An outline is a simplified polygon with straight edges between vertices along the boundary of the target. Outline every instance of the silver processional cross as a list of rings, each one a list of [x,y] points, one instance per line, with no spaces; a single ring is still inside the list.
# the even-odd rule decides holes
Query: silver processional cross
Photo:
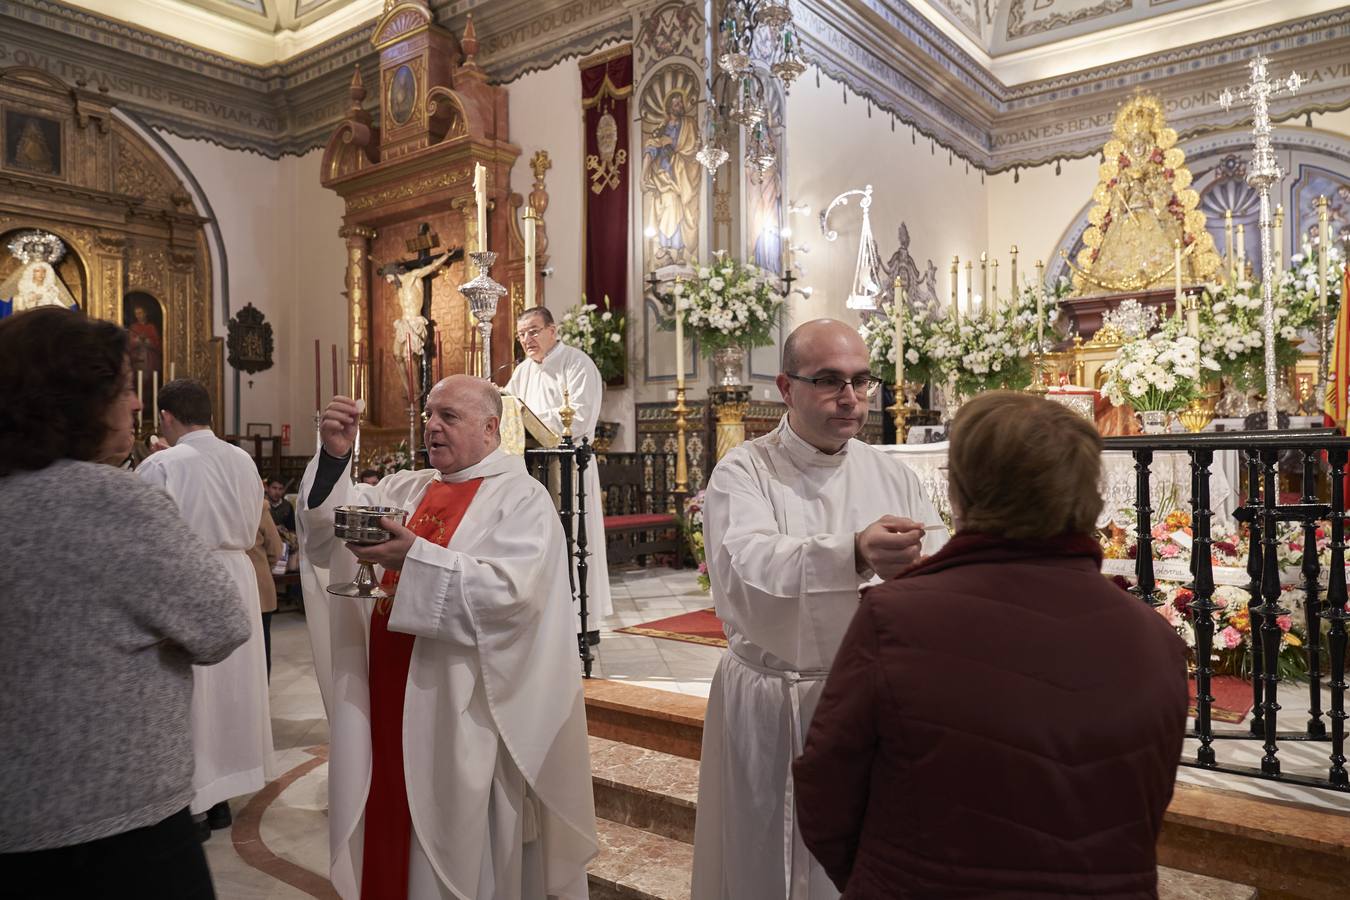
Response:
[[[1266,383],[1267,428],[1279,428],[1275,398],[1276,373],[1275,324],[1272,276],[1271,217],[1270,187],[1283,176],[1271,144],[1272,127],[1269,112],[1269,99],[1286,91],[1290,94],[1296,93],[1304,79],[1294,71],[1283,81],[1268,80],[1268,59],[1262,55],[1250,60],[1251,79],[1248,84],[1235,93],[1226,87],[1219,96],[1219,104],[1227,111],[1237,102],[1251,103],[1253,113],[1253,132],[1255,144],[1247,182],[1258,191],[1260,203],[1259,235],[1261,251],[1262,271],[1264,367]],[[1325,342],[1325,323],[1321,340]]]

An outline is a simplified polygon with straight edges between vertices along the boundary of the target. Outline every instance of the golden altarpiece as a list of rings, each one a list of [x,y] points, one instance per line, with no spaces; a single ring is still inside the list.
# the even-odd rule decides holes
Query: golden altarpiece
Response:
[[[212,274],[205,227],[210,221],[196,213],[189,190],[150,144],[115,113],[106,93],[67,83],[35,68],[13,67],[0,70],[0,285],[14,276],[24,263],[5,249],[19,232],[34,230],[56,235],[66,248],[55,268],[58,279],[82,310],[93,316],[129,326],[139,323],[143,333],[152,325],[160,346],[144,359],[147,402],[153,369],[163,382],[170,373],[202,379],[212,394],[217,425],[224,424],[223,340],[212,335]]]
[[[523,306],[525,259],[518,214],[524,198],[510,191],[510,171],[521,150],[509,140],[507,91],[491,84],[475,58],[478,47],[471,18],[461,40],[435,23],[433,13],[419,0],[390,0],[370,39],[379,52],[379,125],[363,105],[368,91],[358,69],[351,82],[349,112],[329,140],[321,164],[322,185],[337,192],[346,203],[340,235],[346,240],[346,286],[349,332],[348,358],[365,362],[357,371],[362,396],[367,397],[366,449],[372,453],[405,440],[420,427],[420,404],[408,396],[406,371],[410,355],[397,338],[400,309],[398,284],[387,276],[390,266],[420,253],[436,256],[452,250],[464,251],[430,275],[430,319],[437,335],[426,345],[437,357],[427,365],[431,378],[458,373],[480,374],[482,356],[467,301],[457,288],[478,273],[463,255],[480,248],[474,181],[476,163],[487,168],[486,249],[498,254],[490,275],[508,289],[493,318],[490,378],[505,385],[514,355],[514,316]],[[537,210],[548,204],[541,185],[547,159],[535,160],[536,184],[530,199]],[[543,303],[542,282],[536,282],[537,303]],[[542,229],[537,237],[540,250],[547,246]],[[546,257],[540,254],[537,268],[542,270]]]

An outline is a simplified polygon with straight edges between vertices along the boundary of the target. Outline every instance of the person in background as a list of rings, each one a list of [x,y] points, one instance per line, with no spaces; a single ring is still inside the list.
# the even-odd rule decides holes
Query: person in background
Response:
[[[373,486],[378,484],[381,478],[380,473],[374,469],[365,469],[360,472],[359,481],[365,484]]]
[[[0,406],[0,520],[8,569],[16,581],[0,603],[0,866],[0,893],[8,897],[130,897],[205,900],[215,897],[209,871],[191,822],[193,755],[188,723],[194,667],[217,664],[245,642],[251,630],[240,596],[230,577],[161,491],[118,467],[131,453],[138,400],[129,362],[126,330],[55,306],[15,314],[0,323],[0,380],[6,395]]]
[[[257,580],[246,554],[256,541],[258,517],[263,499],[256,465],[247,452],[218,438],[211,430],[211,398],[203,384],[190,379],[176,379],[166,383],[157,396],[161,425],[170,448],[153,452],[136,469],[138,476],[163,489],[176,503],[182,516],[233,577],[253,627],[249,641],[220,665],[195,671],[192,714],[193,740],[195,755],[193,814],[205,814],[206,827],[198,827],[203,839],[209,838],[211,830],[227,828],[233,821],[228,799],[260,790],[270,773],[273,749],[262,620],[257,595]]]
[[[865,593],[836,657],[794,771],[799,822],[804,841],[848,900],[965,897],[1156,897],[1156,844],[1181,753],[1187,712],[1186,648],[1171,626],[1142,602],[1101,577],[1102,552],[1092,533],[1100,511],[1101,440],[1092,424],[1063,405],[1018,392],[990,392],[965,403],[952,425],[947,478],[956,534],[941,551]]]
[[[277,595],[275,582],[273,578],[273,569],[282,553],[284,544],[273,521],[268,504],[263,502],[255,543],[247,553],[254,568],[257,579],[261,612],[267,675],[270,683],[271,661],[271,650],[270,627],[272,618],[277,608]]]
[[[293,504],[286,498],[287,488],[286,482],[279,478],[273,477],[266,481],[266,496],[274,523],[282,532],[283,539],[294,544],[296,527],[295,512]]]

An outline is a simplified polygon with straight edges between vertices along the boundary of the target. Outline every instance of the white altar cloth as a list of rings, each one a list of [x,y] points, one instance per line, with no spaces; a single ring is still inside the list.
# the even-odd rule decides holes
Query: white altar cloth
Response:
[[[1103,484],[1101,488],[1104,506],[1096,524],[1100,528],[1112,523],[1119,527],[1132,526],[1136,476],[1133,456],[1127,451],[1106,451],[1103,455]],[[944,518],[950,519],[946,474],[948,442],[930,444],[877,445],[877,449],[895,456],[914,471],[932,501]],[[1176,451],[1155,452],[1151,468],[1150,492],[1155,521],[1172,509],[1190,510],[1190,462],[1188,453]],[[1210,507],[1215,513],[1214,524],[1228,526],[1233,523],[1232,513],[1236,506],[1237,496],[1223,466],[1211,465],[1210,486]],[[998,477],[998,460],[990,460],[989,477]]]

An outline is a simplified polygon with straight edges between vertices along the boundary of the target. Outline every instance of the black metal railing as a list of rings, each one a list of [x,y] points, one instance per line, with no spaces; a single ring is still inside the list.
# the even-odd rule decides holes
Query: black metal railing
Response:
[[[567,546],[569,586],[579,612],[578,652],[582,663],[584,677],[591,677],[594,660],[587,634],[589,616],[587,583],[588,559],[591,554],[588,549],[586,474],[594,459],[594,453],[589,440],[584,438],[579,445],[574,445],[570,436],[565,436],[558,447],[549,449],[539,448],[525,450],[526,465],[531,474],[552,491],[552,477],[556,473],[559,514]]]
[[[1345,506],[1344,484],[1350,440],[1329,429],[1187,435],[1145,435],[1105,439],[1106,449],[1132,453],[1136,468],[1137,547],[1134,585],[1130,591],[1155,607],[1163,603],[1155,578],[1152,549],[1151,468],[1155,452],[1185,451],[1190,458],[1192,535],[1190,602],[1195,638],[1196,717],[1190,735],[1198,744],[1194,759],[1183,759],[1183,764],[1210,770],[1275,779],[1306,786],[1350,791],[1345,762],[1347,612]],[[1248,528],[1247,582],[1253,705],[1249,731],[1215,731],[1211,723],[1215,612],[1224,607],[1214,602],[1215,586],[1211,553],[1213,512],[1209,507],[1211,470],[1217,451],[1238,451],[1246,474],[1246,499],[1233,516]],[[1283,605],[1277,545],[1279,524],[1292,522],[1302,524],[1301,592],[1307,639],[1300,651],[1307,654],[1309,718],[1300,730],[1279,730],[1281,618],[1293,613]],[[1329,750],[1327,777],[1282,771],[1281,742],[1324,742]],[[1260,768],[1226,763],[1215,751],[1216,740],[1262,741]],[[1293,453],[1301,464],[1302,486],[1296,502],[1280,503],[1279,461]],[[1325,581],[1320,570],[1316,531],[1323,520],[1330,526],[1330,566]],[[1326,647],[1330,730],[1323,720],[1322,623],[1327,623]],[[1320,475],[1329,477],[1325,491],[1317,490]]]

